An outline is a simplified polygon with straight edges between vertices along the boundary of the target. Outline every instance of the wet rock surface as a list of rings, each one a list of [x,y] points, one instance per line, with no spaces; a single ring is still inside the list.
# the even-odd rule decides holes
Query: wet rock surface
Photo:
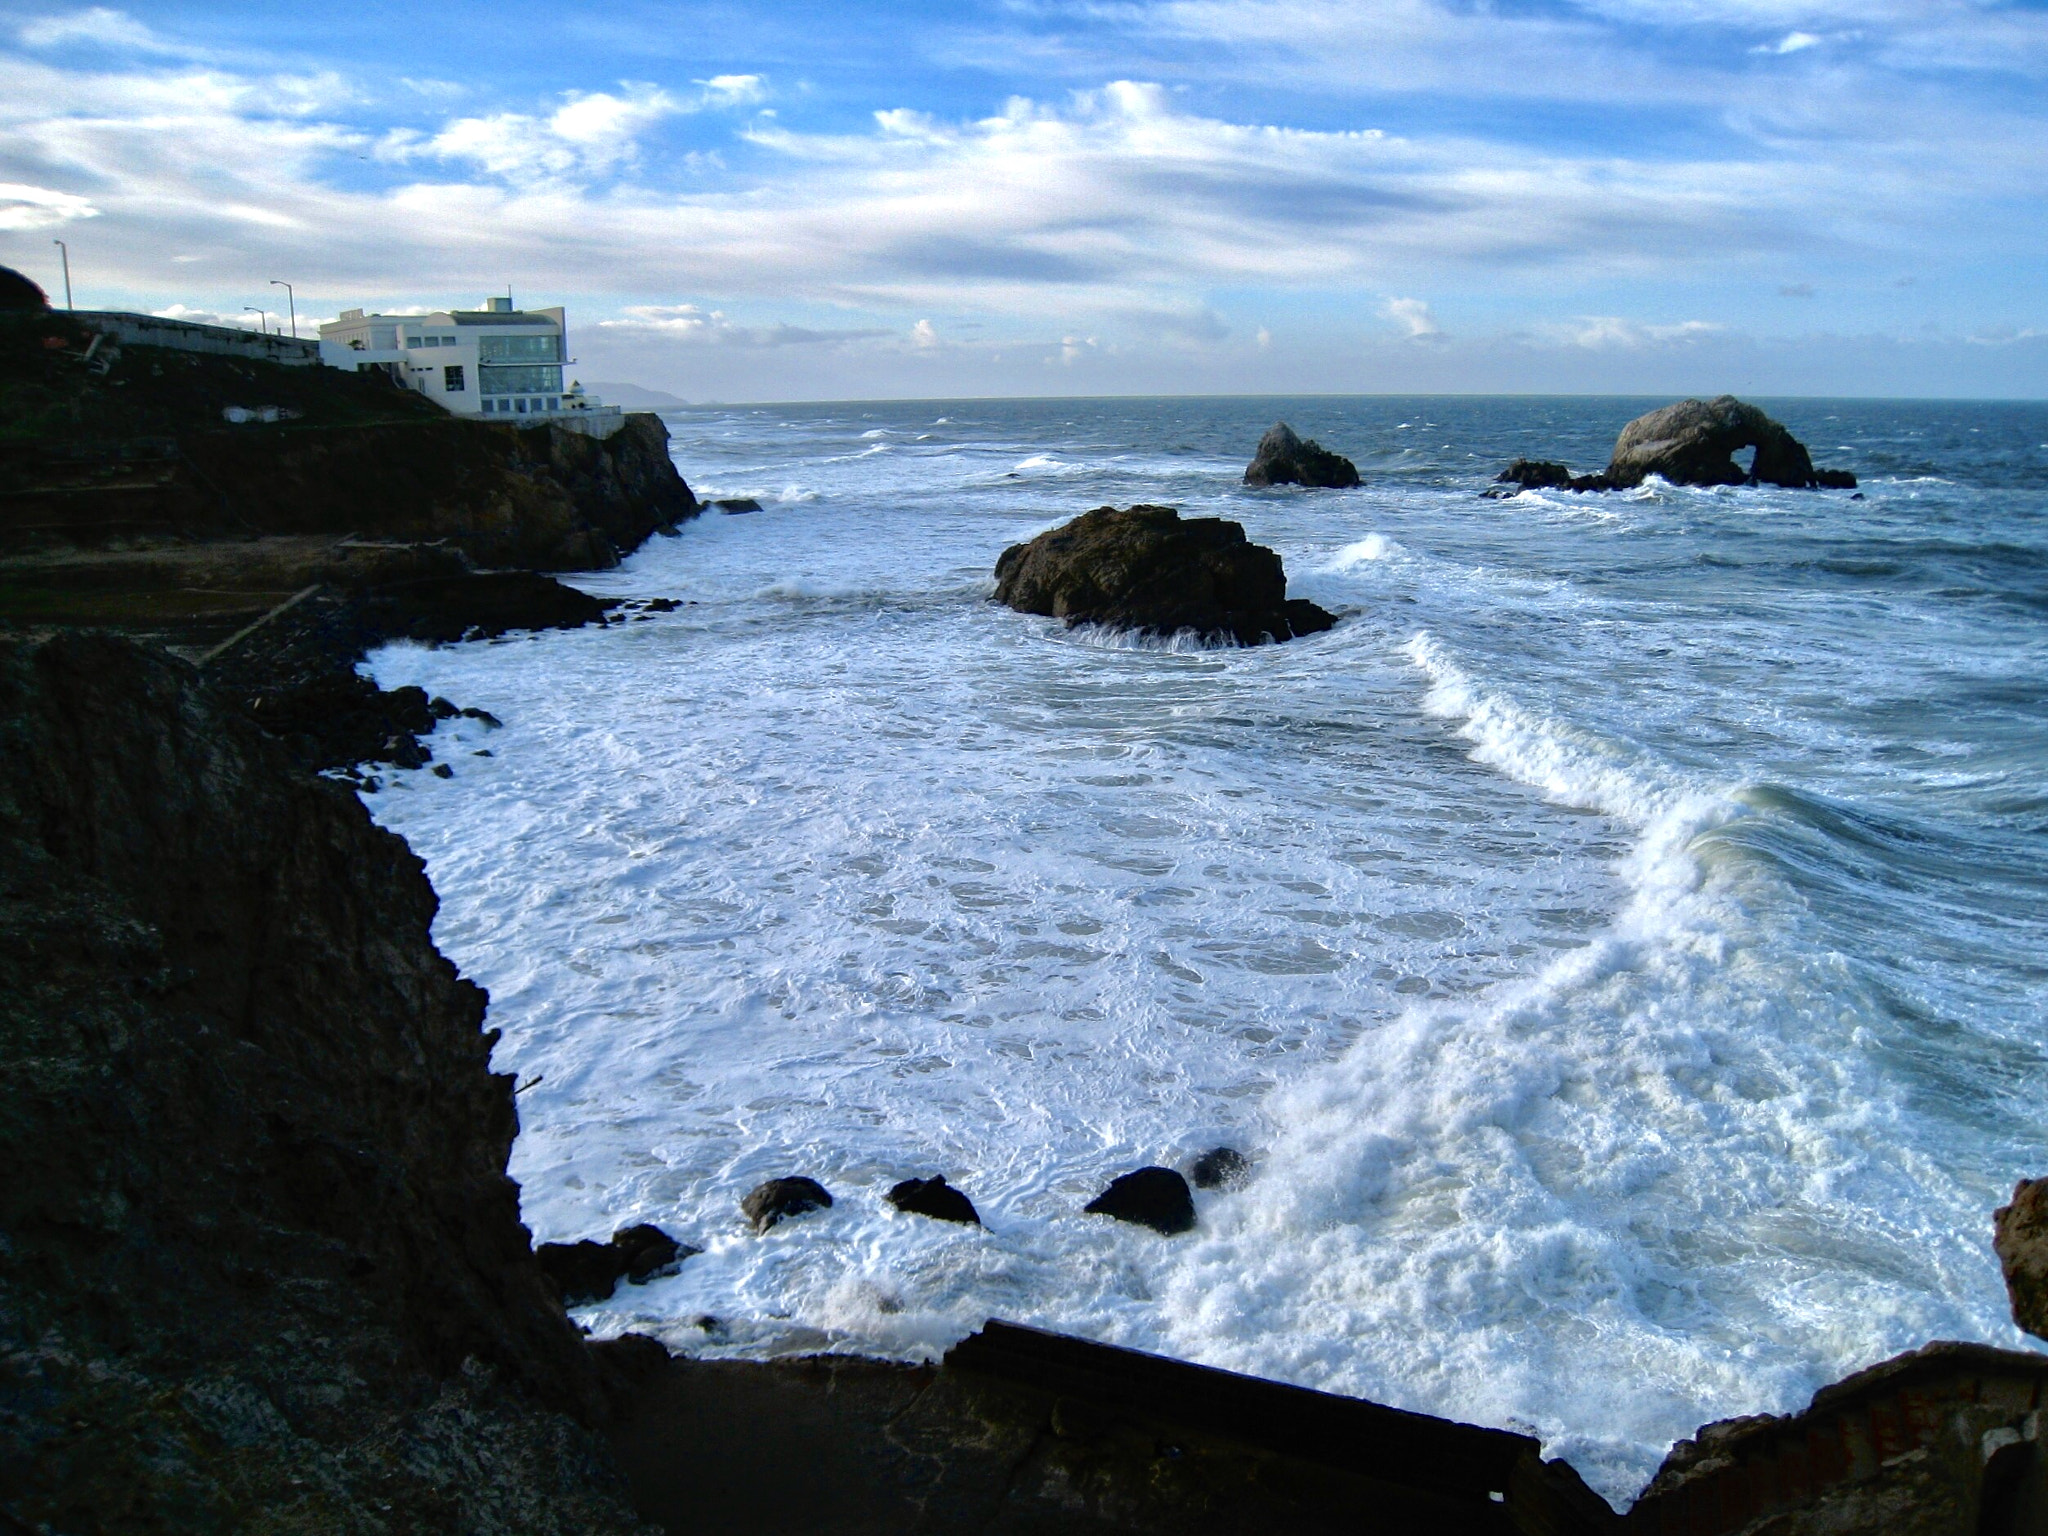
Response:
[[[280,750],[173,658],[99,635],[64,635],[41,642],[0,640],[0,1156],[10,1176],[0,1187],[0,1499],[10,1530],[624,1532],[638,1527],[595,1426],[608,1411],[594,1366],[531,1253],[505,1160],[517,1126],[511,1079],[490,1072],[483,994],[432,947],[433,895],[417,859],[346,791],[294,771]]]
[[[1597,474],[1573,476],[1563,463],[1519,458],[1495,478],[1501,486],[1599,491],[1634,488],[1653,475],[1675,484],[1700,486],[1762,484],[1794,489],[1855,488],[1857,478],[1847,471],[1815,468],[1805,445],[1759,408],[1726,395],[1709,400],[1686,399],[1634,419],[1619,434],[1607,469]],[[1751,467],[1738,465],[1735,453],[1754,449]],[[1498,488],[1483,494],[1494,497],[1515,494]]]
[[[652,1224],[640,1224],[619,1230],[607,1244],[585,1239],[574,1243],[545,1243],[534,1248],[535,1259],[555,1285],[566,1307],[609,1299],[622,1279],[638,1285],[675,1270],[682,1261],[702,1251],[680,1244]]]
[[[767,1180],[742,1199],[741,1209],[757,1233],[764,1233],[785,1220],[832,1206],[834,1202],[830,1193],[816,1181],[803,1175]]]
[[[1125,1222],[1146,1226],[1163,1235],[1174,1235],[1191,1230],[1197,1222],[1189,1185],[1181,1174],[1168,1168],[1149,1166],[1115,1178],[1104,1191],[1084,1208],[1087,1213],[1109,1216]]]
[[[942,1174],[930,1178],[905,1180],[895,1185],[886,1194],[887,1201],[898,1210],[935,1219],[971,1225],[981,1225],[980,1218],[970,1198],[949,1184]]]
[[[1323,447],[1314,440],[1302,440],[1285,422],[1277,422],[1263,435],[1243,476],[1244,484],[1255,486],[1293,484],[1314,488],[1354,488],[1362,482],[1352,461]]]
[[[2048,1339],[2048,1180],[2022,1180],[2016,1184],[2011,1202],[1994,1213],[1994,1247],[2001,1264],[2015,1324],[2037,1338]]]
[[[1311,602],[1287,598],[1284,568],[1276,552],[1248,542],[1241,524],[1216,518],[1181,519],[1175,509],[1140,504],[1127,509],[1100,507],[1028,542],[1006,549],[996,564],[996,599],[1020,611],[1058,618],[1070,625],[1096,624],[1161,636],[1187,631],[1248,645],[1291,639],[1331,628],[1335,617]]]
[[[1195,1159],[1191,1171],[1195,1188],[1228,1190],[1240,1188],[1249,1183],[1252,1172],[1251,1161],[1243,1154],[1227,1146],[1210,1149]]]

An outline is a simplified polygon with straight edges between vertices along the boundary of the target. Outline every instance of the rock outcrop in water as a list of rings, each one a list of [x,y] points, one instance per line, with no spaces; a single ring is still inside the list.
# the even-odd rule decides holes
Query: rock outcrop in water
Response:
[[[0,642],[0,1166],[0,1504],[7,1529],[81,1531],[628,1532],[639,1527],[593,1428],[607,1413],[596,1368],[531,1253],[505,1160],[517,1126],[511,1077],[491,1073],[482,993],[433,948],[435,901],[418,859],[341,788],[292,771],[282,752],[173,658],[104,636]]]
[[[643,1223],[619,1230],[607,1244],[590,1241],[540,1244],[533,1252],[542,1269],[554,1283],[565,1305],[573,1306],[608,1299],[622,1279],[637,1285],[673,1272],[685,1260],[702,1250],[680,1244],[656,1227]]]
[[[742,1209],[756,1233],[764,1233],[785,1220],[834,1205],[833,1197],[821,1184],[805,1175],[767,1180],[754,1189],[742,1200]]]
[[[1247,645],[1285,640],[1330,629],[1335,617],[1307,600],[1287,599],[1284,567],[1276,552],[1249,542],[1240,523],[1212,518],[1182,520],[1173,508],[1140,504],[1127,509],[1100,507],[1028,542],[1006,549],[996,564],[996,599],[1020,611],[1063,619],[1070,626],[1089,623],[1166,637],[1185,631]]]
[[[1298,437],[1287,423],[1277,422],[1263,435],[1244,474],[1244,484],[1260,487],[1292,483],[1313,488],[1355,488],[1362,482],[1352,461],[1323,447],[1313,439],[1305,440]]]
[[[1085,1211],[1148,1227],[1164,1235],[1174,1235],[1193,1229],[1197,1220],[1189,1187],[1184,1177],[1174,1170],[1150,1165],[1113,1179],[1103,1192],[1085,1207]]]
[[[1808,451],[1787,429],[1758,408],[1727,395],[1708,401],[1688,399],[1635,418],[1619,434],[1608,467],[1597,475],[1573,476],[1565,465],[1552,461],[1518,459],[1497,477],[1498,483],[1523,489],[1552,488],[1591,491],[1633,488],[1654,475],[1674,484],[1706,486],[1760,484],[1796,489],[1856,487],[1856,478],[1847,471],[1814,468]],[[1754,448],[1754,459],[1748,470],[1735,463],[1734,453]]]
[[[949,1184],[942,1174],[930,1178],[901,1181],[890,1189],[885,1197],[895,1209],[935,1219],[969,1225],[981,1225],[978,1213],[969,1197]]]

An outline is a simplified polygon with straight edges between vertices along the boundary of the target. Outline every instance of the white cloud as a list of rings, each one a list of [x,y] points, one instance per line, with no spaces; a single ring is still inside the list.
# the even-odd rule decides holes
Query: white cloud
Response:
[[[634,159],[639,151],[638,136],[663,119],[684,109],[674,97],[652,85],[624,83],[619,92],[570,93],[559,107],[545,118],[516,112],[454,119],[432,138],[404,131],[389,134],[379,147],[380,157],[393,160],[431,159],[474,162],[488,174],[519,182],[605,176]]]
[[[1381,304],[1380,313],[1403,327],[1408,338],[1414,340],[1438,337],[1443,333],[1431,313],[1429,304],[1422,299],[1389,297]]]
[[[1819,46],[1822,40],[1818,35],[1802,31],[1791,31],[1775,44],[1761,45],[1752,51],[1777,55],[1786,55]]]
[[[1613,316],[1585,316],[1574,321],[1539,326],[1536,333],[1543,341],[1594,351],[1630,350],[1681,345],[1702,341],[1721,333],[1726,328],[1716,322],[1686,321],[1673,324],[1650,324]]]
[[[75,220],[98,217],[101,212],[83,197],[34,185],[0,181],[0,231],[27,231],[58,227]]]
[[[896,333],[881,327],[815,329],[780,323],[768,326],[746,326],[733,322],[720,310],[705,310],[694,304],[658,306],[628,306],[622,318],[597,321],[595,329],[627,338],[653,336],[686,344],[752,348],[777,348],[795,346],[834,346],[892,336]]]
[[[23,45],[41,50],[82,43],[148,53],[166,53],[182,51],[155,34],[150,28],[121,11],[104,7],[96,7],[63,15],[40,18],[22,25],[17,34]]]
[[[734,106],[750,104],[764,99],[766,94],[763,77],[753,74],[723,74],[696,83],[702,85],[707,105]]]
[[[911,340],[913,347],[922,350],[929,350],[941,344],[937,331],[929,319],[919,319],[912,328]]]

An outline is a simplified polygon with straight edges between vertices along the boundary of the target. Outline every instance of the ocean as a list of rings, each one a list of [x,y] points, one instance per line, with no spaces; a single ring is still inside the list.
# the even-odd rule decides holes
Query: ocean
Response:
[[[597,1335],[638,1329],[696,1356],[759,1358],[826,1351],[931,1359],[991,1315],[1538,1436],[1620,1506],[1702,1421],[1800,1407],[1820,1384],[1935,1337],[2035,1348],[2011,1324],[1989,1226],[2016,1177],[2048,1173],[2048,405],[1763,399],[1824,464],[1856,471],[1864,494],[1731,488],[1479,497],[1498,468],[1524,454],[1599,469],[1620,426],[1662,399],[1371,398],[971,401],[697,408],[668,415],[675,459],[700,497],[758,497],[760,513],[705,516],[578,587],[683,606],[607,628],[377,653],[370,670],[500,716],[444,723],[432,744],[454,778],[394,771],[367,803],[424,857],[442,900],[436,940],[491,996],[497,1067],[522,1083],[513,1167],[536,1241],[599,1237],[644,1220],[703,1250],[674,1274],[577,1313]],[[988,601],[999,552],[1092,506],[1146,501],[1237,520],[1340,625],[1290,644],[1226,650],[1068,630]],[[1222,1145],[1254,1160],[1248,1186],[1198,1194],[1199,1229],[1172,1239],[1081,1212],[1113,1175]],[[1366,485],[1348,492],[1244,488],[1243,464],[1275,418],[1355,459]],[[833,1208],[752,1236],[737,1203],[761,1179],[797,1172],[831,1188]],[[895,1213],[882,1198],[896,1180],[939,1173],[973,1197],[986,1231]]]

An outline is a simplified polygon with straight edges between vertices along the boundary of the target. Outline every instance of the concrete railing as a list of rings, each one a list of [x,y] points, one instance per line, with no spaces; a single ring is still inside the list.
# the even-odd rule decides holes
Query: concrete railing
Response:
[[[67,311],[66,316],[120,344],[161,347],[183,351],[269,361],[292,366],[312,365],[320,361],[318,338],[295,338],[229,327],[125,312]]]

